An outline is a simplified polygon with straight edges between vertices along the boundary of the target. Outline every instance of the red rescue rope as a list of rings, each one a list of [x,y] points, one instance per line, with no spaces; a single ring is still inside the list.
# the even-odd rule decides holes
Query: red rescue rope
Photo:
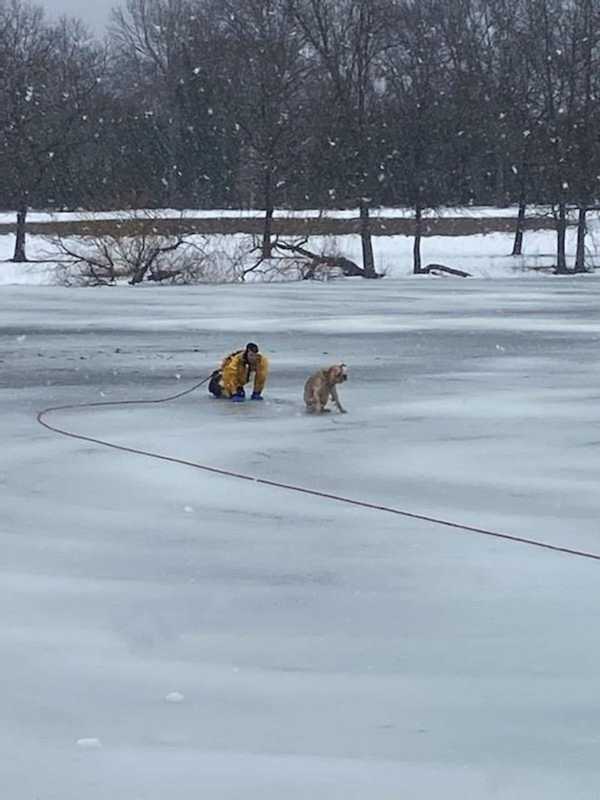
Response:
[[[105,401],[49,407],[38,412],[36,419],[40,425],[51,431],[67,437],[92,443],[119,451],[140,455],[171,463],[190,467],[218,475],[240,479],[254,483],[330,500],[362,508],[383,512],[447,527],[457,530],[528,545],[565,554],[593,560],[600,560],[600,555],[595,553],[553,544],[539,540],[513,535],[479,527],[464,524],[384,505],[354,499],[344,496],[277,481],[251,476],[246,474],[140,449],[117,444],[109,441],[72,432],[52,425],[45,420],[46,415],[57,411],[87,408],[141,404],[158,404],[178,399],[194,391],[209,380],[210,376],[188,389],[173,395],[157,399],[113,401]]]

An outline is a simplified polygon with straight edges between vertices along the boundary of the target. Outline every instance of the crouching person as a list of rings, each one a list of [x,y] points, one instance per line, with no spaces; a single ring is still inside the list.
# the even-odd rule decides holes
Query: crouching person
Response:
[[[211,377],[208,388],[209,392],[217,398],[228,398],[235,402],[242,402],[246,399],[245,386],[253,379],[253,390],[251,396],[251,400],[262,400],[262,392],[266,382],[269,367],[267,358],[259,352],[258,346],[250,341],[243,350],[234,352],[224,358],[220,368],[214,371]]]

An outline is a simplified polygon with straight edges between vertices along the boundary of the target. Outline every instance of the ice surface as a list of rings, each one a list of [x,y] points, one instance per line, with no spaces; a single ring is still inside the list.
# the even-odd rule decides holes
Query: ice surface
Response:
[[[491,798],[534,800],[595,797],[599,783],[598,563],[211,474],[56,436],[35,424],[35,412],[46,405],[164,396],[183,389],[211,370],[223,354],[254,339],[269,353],[273,365],[263,404],[230,405],[198,392],[170,404],[59,412],[50,421],[84,434],[224,468],[600,553],[598,517],[600,282],[585,279],[397,281],[187,288],[151,287],[70,290],[48,287],[4,287],[0,292],[0,540],[0,675],[4,692],[0,729],[2,798],[20,800],[303,799]],[[341,359],[349,365],[350,380],[339,391],[348,414],[308,417],[301,407],[302,384],[312,370]],[[103,747],[82,747],[78,742],[93,738]],[[186,702],[164,702],[175,691]]]

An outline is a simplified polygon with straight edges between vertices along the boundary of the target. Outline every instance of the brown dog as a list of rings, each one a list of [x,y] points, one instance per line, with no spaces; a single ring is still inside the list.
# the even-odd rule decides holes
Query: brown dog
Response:
[[[314,413],[321,413],[330,411],[326,407],[330,397],[337,407],[340,413],[346,413],[339,400],[337,392],[336,385],[345,382],[348,378],[345,364],[337,364],[325,369],[320,370],[309,377],[305,384],[304,391],[304,400],[308,411]]]

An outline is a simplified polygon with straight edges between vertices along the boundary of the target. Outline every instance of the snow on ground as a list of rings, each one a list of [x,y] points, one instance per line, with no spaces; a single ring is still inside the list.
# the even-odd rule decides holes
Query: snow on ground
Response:
[[[252,286],[115,288],[91,291],[43,287],[4,287],[0,293],[0,510],[0,675],[4,689],[0,730],[2,795],[10,800],[231,799],[395,800],[399,797],[493,800],[590,800],[599,787],[598,563],[202,472],[53,435],[36,424],[35,412],[48,405],[167,396],[207,374],[223,354],[253,338],[271,355],[272,371],[263,404],[234,405],[199,392],[165,405],[62,411],[50,419],[79,433],[260,476],[600,553],[598,475],[600,432],[598,370],[600,281],[594,277],[560,280],[541,277],[535,281],[394,281]],[[340,359],[348,362],[351,380],[340,389],[348,414],[307,417],[300,400],[307,373]]]
[[[453,268],[465,270],[474,277],[490,278],[522,276],[536,277],[535,268],[550,266],[555,263],[555,233],[549,230],[528,231],[524,239],[524,256],[510,257],[513,235],[509,233],[495,233],[456,237],[448,236],[425,237],[422,241],[422,264],[440,263]],[[57,272],[55,266],[46,262],[17,265],[7,262],[14,250],[14,235],[0,235],[0,285],[26,284],[49,285],[57,282]],[[377,236],[372,238],[377,269],[392,278],[413,277],[413,238],[405,236]],[[315,236],[308,240],[307,247],[315,251],[342,255],[362,264],[360,236],[355,235]],[[250,252],[254,243],[251,236],[239,235],[212,235],[198,238],[198,242],[206,249],[237,258],[241,252]],[[600,266],[600,219],[591,219],[587,239],[589,263]],[[28,236],[28,257],[37,260],[47,258],[50,245],[43,236]],[[572,264],[576,246],[576,231],[571,227],[567,233],[567,251]],[[253,253],[249,258],[249,264],[256,260]]]
[[[555,250],[555,233],[549,230],[529,231],[525,233],[523,256],[510,257],[514,237],[512,233],[495,233],[466,236],[430,236],[422,238],[422,264],[436,263],[465,271],[476,278],[490,278],[524,276],[532,277],[532,268],[551,266],[556,263]],[[413,238],[405,236],[377,236],[372,239],[377,269],[392,278],[413,277]],[[334,237],[313,237],[310,243],[318,250],[332,249],[362,264],[360,236],[347,235]],[[600,250],[600,224],[590,224],[588,243],[591,260],[597,264]],[[566,234],[567,251],[572,264],[576,247],[576,231],[570,228]]]
[[[21,264],[4,261],[11,257],[13,244],[8,236],[0,236],[0,286],[21,285],[52,285],[56,283],[56,269],[54,265],[49,263],[29,263]],[[29,257],[34,258],[33,253],[36,249],[34,242]]]

